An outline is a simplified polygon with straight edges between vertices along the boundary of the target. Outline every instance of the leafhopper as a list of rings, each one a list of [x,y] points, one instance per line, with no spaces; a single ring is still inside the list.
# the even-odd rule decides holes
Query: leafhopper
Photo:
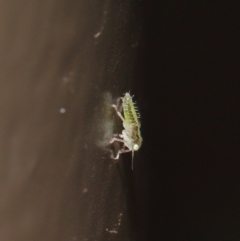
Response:
[[[120,134],[114,135],[118,137],[113,137],[110,142],[110,143],[114,143],[115,141],[124,143],[123,144],[122,149],[120,149],[115,157],[114,157],[112,153],[111,158],[112,158],[116,160],[119,159],[120,154],[128,152],[132,152],[132,168],[133,170],[133,165],[134,151],[138,151],[140,148],[142,144],[143,138],[142,140],[140,129],[141,126],[140,121],[140,116],[139,114],[136,106],[132,99],[133,95],[132,97],[128,92],[122,97],[118,98],[117,105],[112,104],[112,106],[116,112],[116,113],[120,118],[122,120],[124,129],[122,130],[122,134]],[[122,114],[123,111],[123,116]]]

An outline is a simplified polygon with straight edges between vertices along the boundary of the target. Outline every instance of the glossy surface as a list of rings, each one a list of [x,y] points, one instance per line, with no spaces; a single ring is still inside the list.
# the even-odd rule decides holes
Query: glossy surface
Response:
[[[132,192],[133,184],[132,177],[120,161],[117,165],[110,159],[109,154],[104,148],[106,141],[112,136],[113,122],[111,105],[112,95],[123,91],[119,87],[128,89],[134,72],[133,65],[137,48],[133,45],[139,41],[138,21],[132,13],[134,2],[85,1],[63,0],[65,1],[44,0],[40,1],[0,1],[1,38],[0,51],[0,175],[0,241],[82,241],[133,240],[135,233],[133,227],[134,197]]]

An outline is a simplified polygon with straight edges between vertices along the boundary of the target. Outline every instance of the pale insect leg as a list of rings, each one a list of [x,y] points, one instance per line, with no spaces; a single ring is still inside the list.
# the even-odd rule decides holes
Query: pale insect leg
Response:
[[[124,142],[124,140],[123,140],[115,137],[111,139],[110,142],[111,144],[116,141],[121,142],[125,143]]]
[[[124,121],[125,121],[122,115],[121,116],[122,108],[122,104],[121,107],[120,104],[120,100],[122,100],[121,96],[120,98],[117,99],[117,105],[115,105],[113,104],[112,106],[116,112],[119,117]],[[123,135],[121,134],[113,134],[114,138],[111,139],[110,143],[113,143],[115,141],[124,142],[124,141],[118,138],[115,138],[119,136],[121,138],[123,138]],[[119,109],[119,105],[120,107],[120,108]]]
[[[120,154],[130,152],[132,151],[132,167],[131,165],[133,171],[133,163],[134,151],[133,151],[129,149],[124,149],[124,148],[120,150],[119,150],[115,158],[113,152],[111,154],[111,158],[115,160],[118,160],[120,155]]]
[[[120,154],[129,152],[132,150],[126,149],[123,149],[119,150],[115,158],[112,153],[111,157],[112,159],[117,160],[119,159]]]
[[[121,113],[121,112],[118,111],[117,106],[113,104],[112,106],[115,110],[117,114],[121,119],[124,123],[125,121],[125,120]]]
[[[123,105],[119,102],[124,100],[122,99],[124,98],[120,97],[118,99],[117,97],[116,106],[116,107],[119,113],[120,112],[121,114],[123,107]]]
[[[124,143],[124,140],[123,140],[115,137],[111,139],[110,142],[111,144],[115,142],[116,141]],[[119,154],[120,154],[118,150],[118,152],[116,157],[115,158],[112,150],[111,154],[111,158],[115,160],[119,159]],[[124,149],[124,144],[123,147]],[[115,136],[117,136],[116,134]]]

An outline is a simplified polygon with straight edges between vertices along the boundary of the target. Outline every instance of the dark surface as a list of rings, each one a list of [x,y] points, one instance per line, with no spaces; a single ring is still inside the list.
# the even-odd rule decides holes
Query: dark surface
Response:
[[[239,97],[239,34],[238,7],[231,4],[216,4],[197,1],[164,1],[148,5],[146,9],[146,49],[142,53],[142,64],[146,69],[142,89],[144,89],[141,106],[142,107],[144,144],[141,154],[142,159],[135,165],[139,176],[136,178],[138,196],[141,196],[142,219],[140,232],[142,233],[140,240],[200,240],[240,240],[240,211],[239,207],[240,199],[239,186],[240,182],[239,175],[240,167],[239,142],[239,110],[240,106]]]
[[[62,1],[44,0],[40,1],[13,1],[0,3],[0,192],[0,241],[66,240],[79,241],[135,240],[139,241],[162,240],[206,241],[207,240],[240,240],[239,147],[239,41],[238,8],[230,4],[208,4],[190,1],[74,1]],[[131,171],[131,155],[126,153],[116,165],[109,157],[110,153],[105,147],[113,133],[121,131],[121,125],[109,106],[125,92],[130,90],[134,94],[142,117],[143,147],[135,154],[134,171]]]
[[[0,3],[0,54],[0,178],[0,241],[67,240],[78,241],[105,240],[134,240],[136,233],[133,220],[134,206],[134,185],[130,161],[115,163],[109,158],[110,154],[104,149],[105,145],[112,137],[113,131],[118,131],[114,126],[114,115],[111,106],[115,99],[131,88],[135,73],[136,54],[140,44],[141,24],[139,3],[132,1],[59,1],[48,0],[44,1],[13,1]]]

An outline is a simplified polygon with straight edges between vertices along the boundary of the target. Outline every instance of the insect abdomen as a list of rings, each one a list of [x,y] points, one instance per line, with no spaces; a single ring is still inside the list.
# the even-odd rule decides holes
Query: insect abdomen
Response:
[[[138,117],[139,119],[139,113],[138,115],[137,109],[132,100],[132,98],[129,93],[126,93],[124,97],[122,98],[123,104],[122,102],[124,116],[127,123],[131,124],[132,125],[140,127],[140,123]]]

